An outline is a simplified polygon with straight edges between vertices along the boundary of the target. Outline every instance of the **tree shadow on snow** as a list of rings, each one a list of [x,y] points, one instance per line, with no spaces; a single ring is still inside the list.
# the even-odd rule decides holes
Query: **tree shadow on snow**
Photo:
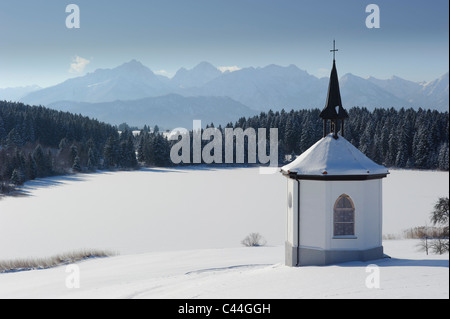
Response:
[[[62,186],[68,182],[73,182],[84,181],[86,180],[85,176],[89,174],[76,174],[74,175],[62,175],[37,179],[28,181],[23,185],[17,188],[10,196],[33,196],[32,193],[35,189],[36,190],[43,188],[57,187]],[[92,174],[97,174],[96,172]]]
[[[216,163],[210,164],[194,164],[190,165],[188,164],[184,165],[172,166],[169,169],[175,172],[186,171],[216,171],[235,170],[253,168],[257,169],[260,168],[270,167],[271,166],[260,164],[237,164],[233,163],[229,164],[224,163],[220,164]]]
[[[449,260],[443,260],[421,259],[417,259],[419,260],[411,259],[403,259],[391,258],[389,263],[389,261],[384,264],[385,263],[381,263],[377,266],[384,267],[397,266],[404,267],[402,266],[413,267],[436,267],[449,268]]]
[[[233,170],[245,168],[256,167],[260,166],[253,166],[245,165],[239,166],[235,165],[215,164],[200,164],[198,165],[185,165],[166,167],[144,167],[135,171],[138,172],[146,172],[169,173],[185,173],[189,171],[212,171],[229,170]]]
[[[180,173],[184,173],[184,172],[177,168],[173,168],[155,167],[145,167],[134,171],[136,172],[140,172],[157,173],[169,173],[173,172]]]
[[[375,265],[379,267],[434,267],[449,268],[449,260],[444,260],[422,259],[407,259],[389,258],[380,259],[371,261],[363,262],[349,262],[337,264],[334,266],[345,267],[362,267],[371,265]]]

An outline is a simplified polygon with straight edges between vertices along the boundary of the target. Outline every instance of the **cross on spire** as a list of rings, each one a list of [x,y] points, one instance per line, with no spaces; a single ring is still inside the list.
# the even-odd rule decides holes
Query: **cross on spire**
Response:
[[[332,52],[333,52],[333,62],[335,59],[335,53],[339,50],[335,48],[335,40],[333,40],[333,49],[329,51]]]
[[[344,136],[344,120],[348,118],[348,114],[342,105],[341,97],[340,93],[338,77],[336,66],[335,57],[335,52],[339,51],[335,48],[335,42],[333,39],[333,50],[329,50],[333,53],[333,64],[331,72],[326,105],[320,114],[320,116],[324,122],[324,126],[323,128],[324,138],[328,133],[327,121],[331,121],[331,132],[333,133],[333,137],[337,139],[338,135],[339,126],[341,126],[341,136]]]

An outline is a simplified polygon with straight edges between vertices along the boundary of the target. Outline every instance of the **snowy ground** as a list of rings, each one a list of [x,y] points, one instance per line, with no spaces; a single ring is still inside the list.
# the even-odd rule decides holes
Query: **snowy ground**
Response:
[[[91,174],[44,179],[27,183],[24,190],[29,196],[0,199],[0,260],[31,256],[42,257],[84,248],[109,249],[121,254],[115,257],[80,262],[80,289],[68,289],[65,284],[68,274],[65,266],[45,270],[0,274],[0,298],[449,298],[448,256],[427,256],[417,250],[415,240],[384,241],[385,253],[394,258],[370,262],[379,265],[380,288],[366,288],[366,267],[369,263],[347,263],[334,266],[293,268],[284,266],[285,209],[286,180],[280,175],[260,175],[255,168],[225,169],[145,169],[141,171]],[[400,234],[406,228],[429,224],[429,214],[438,196],[448,196],[448,173],[394,170],[384,181],[384,234]],[[266,239],[269,247],[255,248],[240,247],[240,242],[249,232],[260,232]]]
[[[448,256],[428,256],[415,251],[416,240],[394,240],[385,242],[385,246],[396,258],[373,261],[369,263],[355,262],[345,263],[333,266],[292,268],[282,265],[284,247],[204,249],[127,255],[87,261],[79,263],[79,288],[67,289],[66,282],[72,271],[63,266],[52,269],[5,274],[0,274],[0,298],[180,298],[268,299],[289,298],[449,298],[449,268]],[[365,283],[375,271],[379,273],[379,287],[369,288]]]

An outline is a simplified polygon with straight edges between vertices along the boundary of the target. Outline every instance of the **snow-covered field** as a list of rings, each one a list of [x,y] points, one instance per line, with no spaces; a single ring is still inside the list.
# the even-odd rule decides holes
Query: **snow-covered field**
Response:
[[[448,258],[414,253],[414,240],[394,240],[386,243],[386,248],[397,258],[372,261],[380,268],[366,268],[370,263],[354,262],[332,266],[292,268],[282,265],[284,247],[203,249],[174,252],[158,252],[120,256],[93,260],[79,263],[79,288],[67,289],[66,280],[74,273],[64,266],[46,270],[30,271],[0,275],[0,298],[188,298],[260,299],[297,298],[449,298],[448,278]],[[379,288],[367,288],[366,283],[375,270],[379,273]]]
[[[65,286],[69,275],[65,266],[44,270],[0,274],[0,298],[311,298],[449,298],[448,255],[441,256],[429,255],[417,251],[415,240],[392,240],[383,242],[385,253],[393,258],[370,262],[379,266],[380,287],[371,289],[366,287],[366,280],[371,273],[366,271],[367,263],[355,262],[332,266],[292,268],[284,266],[285,210],[286,180],[280,174],[260,175],[257,168],[220,169],[204,167],[193,169],[146,169],[130,172],[108,172],[42,179],[28,183],[23,187],[28,196],[3,198],[0,202],[0,261],[22,257],[43,257],[85,248],[106,249],[118,252],[119,256],[80,262],[80,289],[70,289]],[[393,170],[383,184],[384,234],[400,234],[405,228],[429,224],[429,215],[438,197],[449,195],[448,173],[438,172]],[[268,247],[251,248],[241,247],[240,241],[251,232],[260,232],[267,241]]]

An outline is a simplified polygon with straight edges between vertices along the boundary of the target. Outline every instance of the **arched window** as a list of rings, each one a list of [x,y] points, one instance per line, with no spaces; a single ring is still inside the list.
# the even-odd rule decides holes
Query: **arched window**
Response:
[[[334,207],[334,236],[355,236],[355,209],[353,203],[351,199],[348,195],[342,194],[337,200]]]

